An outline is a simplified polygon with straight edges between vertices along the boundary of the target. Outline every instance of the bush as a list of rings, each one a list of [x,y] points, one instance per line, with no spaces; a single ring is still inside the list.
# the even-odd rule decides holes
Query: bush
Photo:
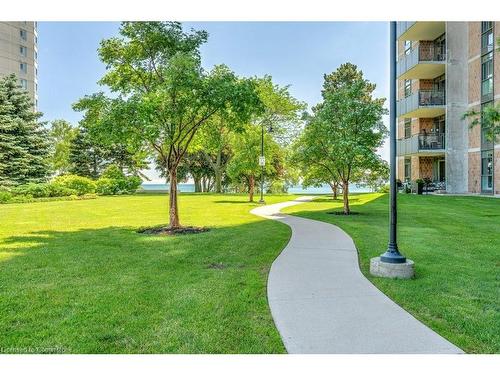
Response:
[[[110,170],[109,166],[108,169],[103,173],[103,177],[99,178],[96,183],[96,193],[103,195],[133,194],[139,187],[143,181],[137,176],[131,176],[127,177],[118,169],[114,171],[110,171],[113,173],[105,173]],[[122,176],[118,178],[107,177],[105,176]]]
[[[126,177],[124,173],[122,172],[118,166],[114,164],[110,164],[103,172],[101,176],[101,178],[105,178],[117,180],[125,179]]]
[[[5,203],[9,202],[12,198],[13,196],[11,192],[3,190],[0,190],[0,203]]]
[[[119,186],[117,182],[118,181],[110,178],[102,177],[96,181],[96,193],[102,195],[113,195],[118,194],[119,190]]]
[[[30,184],[20,185],[12,189],[12,193],[16,196],[30,196],[34,198],[49,197],[49,188],[46,186],[49,184],[41,183],[42,184],[28,183]]]
[[[88,178],[75,175],[62,175],[64,176],[59,176],[54,179],[53,183],[61,185],[66,188],[74,190],[78,196],[90,193],[95,193],[96,187],[96,183],[92,180]]]
[[[383,193],[389,193],[390,191],[390,184],[387,184],[383,186],[378,190],[378,192]]]

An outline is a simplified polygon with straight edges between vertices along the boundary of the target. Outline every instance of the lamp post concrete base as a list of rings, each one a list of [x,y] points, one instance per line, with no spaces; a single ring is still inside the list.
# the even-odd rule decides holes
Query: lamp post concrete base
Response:
[[[409,279],[414,277],[414,261],[407,259],[405,263],[390,263],[382,262],[379,257],[375,257],[370,260],[370,273],[374,276],[389,278],[405,279]]]

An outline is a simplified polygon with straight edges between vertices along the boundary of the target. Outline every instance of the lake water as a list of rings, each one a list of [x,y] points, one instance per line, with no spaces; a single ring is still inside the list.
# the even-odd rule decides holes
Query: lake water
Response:
[[[320,187],[311,187],[304,189],[299,185],[288,188],[290,189],[287,191],[291,194],[331,194],[331,189],[328,185],[324,185]],[[141,184],[142,188],[145,190],[163,191],[167,191],[169,188],[168,184]],[[194,184],[189,184],[179,184],[178,189],[182,192],[194,192]],[[369,189],[355,185],[351,185],[350,192],[354,193],[359,192],[369,192]]]

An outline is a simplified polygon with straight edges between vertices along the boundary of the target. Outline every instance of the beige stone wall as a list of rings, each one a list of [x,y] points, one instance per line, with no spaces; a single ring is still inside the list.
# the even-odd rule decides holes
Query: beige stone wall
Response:
[[[480,152],[469,152],[468,157],[468,184],[469,192],[474,193],[480,193],[481,189],[480,188],[480,180],[481,176],[480,172]]]
[[[36,106],[37,96],[37,34],[35,22],[0,22],[0,77],[12,74],[15,74],[19,79],[23,79],[27,81],[27,87]],[[27,63],[27,73],[21,72],[20,63]],[[21,38],[20,31],[21,29],[26,31],[26,40]],[[20,46],[26,47],[26,57],[20,52]]]

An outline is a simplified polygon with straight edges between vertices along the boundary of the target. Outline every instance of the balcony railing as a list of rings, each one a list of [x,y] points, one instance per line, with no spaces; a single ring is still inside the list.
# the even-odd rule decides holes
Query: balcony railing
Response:
[[[432,109],[438,107],[443,107],[445,104],[445,90],[418,90],[418,91],[405,98],[402,99],[397,102],[397,115],[398,117],[412,113],[417,117],[421,115],[432,117],[439,115],[441,111],[436,112],[435,114],[424,111],[420,114],[417,110],[422,109]]]
[[[444,73],[444,63],[446,59],[445,47],[441,45],[429,43],[419,43],[418,47],[414,49],[407,55],[403,55],[397,63],[397,75],[402,78],[416,78],[427,79],[434,78],[439,75]],[[413,75],[410,71],[419,64],[426,64],[426,66],[421,66],[422,69],[414,69]],[[407,73],[405,77],[401,77],[404,73]]]
[[[421,152],[444,152],[445,148],[445,133],[420,133],[404,139],[399,139],[397,142],[397,152],[398,156],[413,154]]]

